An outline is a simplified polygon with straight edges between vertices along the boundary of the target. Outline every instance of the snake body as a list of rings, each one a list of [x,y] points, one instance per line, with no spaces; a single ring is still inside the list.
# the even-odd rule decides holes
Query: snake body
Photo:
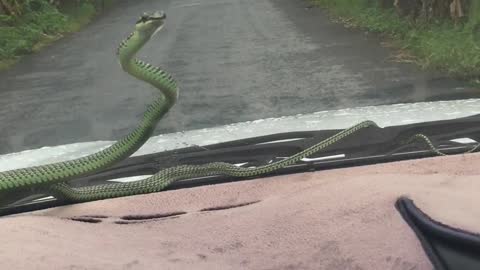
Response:
[[[84,201],[90,201],[109,198],[134,195],[161,191],[175,181],[192,177],[198,177],[214,175],[225,175],[239,177],[249,177],[269,173],[293,164],[351,135],[360,130],[368,127],[377,126],[373,121],[364,121],[350,128],[343,130],[336,134],[296,154],[285,159],[262,166],[247,168],[240,167],[227,163],[220,162],[210,163],[203,165],[183,165],[162,170],[150,177],[136,182],[116,183],[78,188],[74,188],[65,183],[56,185],[51,189],[57,197],[62,197],[67,200],[79,202]]]
[[[152,15],[144,14],[136,24],[135,30],[118,46],[117,55],[122,69],[134,77],[150,84],[159,90],[162,94],[147,109],[139,125],[125,137],[103,150],[88,156],[68,161],[13,170],[0,173],[0,194],[13,192],[17,189],[39,186],[55,197],[74,202],[79,202],[149,193],[161,191],[173,182],[182,179],[214,175],[227,175],[237,177],[250,177],[270,173],[279,169],[293,164],[365,128],[377,126],[373,121],[365,121],[342,131],[294,155],[280,161],[257,167],[243,168],[228,163],[218,162],[201,165],[185,165],[164,169],[150,177],[136,182],[116,183],[76,188],[70,186],[67,181],[105,169],[120,161],[125,159],[136,151],[148,140],[158,122],[176,102],[179,92],[176,81],[166,72],[161,69],[143,61],[135,58],[136,53],[148,42],[153,35],[163,27],[166,16],[164,12],[157,12]],[[440,154],[426,136],[419,134],[416,138],[426,141],[432,149]]]

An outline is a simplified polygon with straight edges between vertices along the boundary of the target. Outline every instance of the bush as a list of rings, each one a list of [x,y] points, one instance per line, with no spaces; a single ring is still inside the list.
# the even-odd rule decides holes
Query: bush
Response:
[[[10,15],[0,15],[0,60],[9,59],[21,55],[31,53],[35,45],[47,37],[54,37],[62,33],[79,29],[82,25],[87,23],[96,12],[92,0],[79,2],[70,0],[63,1],[70,6],[70,10],[65,10],[61,13],[57,7],[53,5],[47,0],[24,0],[17,2],[23,4],[19,7],[18,14]],[[62,4],[62,0],[57,2]]]
[[[467,20],[460,22],[448,16],[441,19],[429,20],[414,20],[408,16],[404,17],[392,8],[383,9],[378,0],[314,0],[318,4],[327,8],[335,15],[346,18],[350,25],[361,27],[373,32],[384,33],[393,38],[402,50],[407,50],[416,57],[416,62],[425,68],[442,70],[461,78],[480,78],[480,1],[470,1]]]
[[[46,8],[39,11],[35,11],[26,13],[21,19],[23,23],[34,30],[41,32],[45,34],[53,34],[61,32],[66,30],[66,25],[69,19],[64,15],[58,12],[58,10],[52,7]]]

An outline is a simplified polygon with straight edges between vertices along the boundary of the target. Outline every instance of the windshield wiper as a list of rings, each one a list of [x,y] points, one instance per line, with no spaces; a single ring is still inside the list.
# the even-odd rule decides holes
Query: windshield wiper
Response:
[[[416,158],[436,156],[423,142],[416,142],[405,145],[406,140],[415,134],[421,133],[427,135],[438,149],[447,154],[455,154],[462,153],[472,148],[472,144],[451,140],[461,138],[467,138],[472,141],[480,142],[480,114],[470,117],[381,128],[374,127],[359,131],[353,136],[344,139],[341,143],[335,144],[316,154],[296,164],[278,170],[268,175],[277,175],[317,170],[357,166]],[[247,167],[264,165],[295,154],[339,132],[341,130],[321,130],[283,133],[238,140],[205,146],[196,146],[140,156],[131,157],[110,168],[98,173],[73,180],[69,182],[73,187],[79,187],[109,183],[115,179],[128,177],[154,174],[162,169],[187,164],[193,165],[214,162],[226,162]],[[49,196],[38,189],[32,188],[28,190],[20,190],[8,198],[1,196],[4,203],[4,208],[0,208],[0,215],[29,211],[67,204],[69,203],[52,198],[37,200]],[[169,190],[236,181],[248,180],[244,178],[236,178],[219,175],[178,181],[167,188]]]

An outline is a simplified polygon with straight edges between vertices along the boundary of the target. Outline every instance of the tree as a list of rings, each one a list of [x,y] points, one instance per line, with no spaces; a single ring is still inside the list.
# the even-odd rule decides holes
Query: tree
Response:
[[[470,0],[394,0],[394,4],[393,4],[397,11],[401,16],[409,16],[413,19],[420,19],[425,21],[429,21],[434,18],[441,19],[450,18],[457,22],[467,16],[465,10],[467,10]],[[386,0],[380,0],[382,5]]]
[[[61,1],[59,0],[0,0],[0,11],[3,11],[4,14],[12,16],[19,16],[23,14],[26,10],[28,10],[26,7],[31,4],[36,2],[38,4],[42,4],[38,2],[43,2],[47,3],[47,2],[52,5],[58,6],[59,5]],[[63,0],[66,1],[73,1],[71,0]]]
[[[6,15],[17,16],[21,14],[21,7],[20,3],[16,0],[0,0],[0,7]]]
[[[11,1],[4,0],[0,0],[0,7],[5,14],[15,16],[17,12],[12,4],[13,3],[8,3]]]

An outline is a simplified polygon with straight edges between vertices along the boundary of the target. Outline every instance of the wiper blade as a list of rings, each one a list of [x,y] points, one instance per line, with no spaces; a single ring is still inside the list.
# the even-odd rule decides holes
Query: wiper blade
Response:
[[[348,137],[301,162],[269,174],[274,175],[299,172],[364,165],[409,159],[436,156],[423,143],[418,142],[407,145],[403,144],[412,136],[419,133],[427,135],[439,149],[448,154],[458,154],[468,150],[473,146],[451,141],[452,139],[467,137],[475,141],[480,142],[480,115],[462,118],[381,128],[373,127],[359,131],[352,136]],[[111,180],[128,177],[154,174],[162,169],[187,164],[193,165],[214,162],[225,162],[233,164],[242,164],[247,167],[264,165],[295,154],[337,133],[342,130],[321,130],[283,133],[238,140],[205,146],[196,146],[140,156],[131,157],[110,168],[94,174],[76,179],[69,182],[72,186],[77,187],[110,183]],[[0,215],[40,209],[67,204],[54,198],[41,201],[33,200],[48,196],[33,188],[28,190],[20,190],[8,198],[1,196],[4,203],[9,202],[8,206],[0,209]],[[234,178],[227,176],[210,176],[200,178],[177,181],[167,188],[168,190],[220,183],[245,180],[245,178]]]

